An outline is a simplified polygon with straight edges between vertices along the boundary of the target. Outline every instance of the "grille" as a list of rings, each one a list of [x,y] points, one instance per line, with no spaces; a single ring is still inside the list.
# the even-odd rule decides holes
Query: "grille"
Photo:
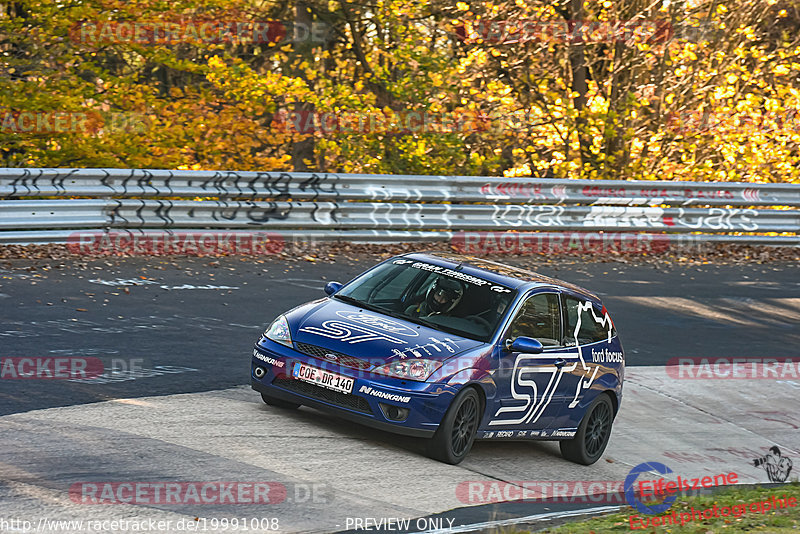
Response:
[[[289,378],[284,378],[278,377],[271,383],[276,386],[293,392],[302,395],[336,405],[365,413],[373,414],[366,399],[360,396],[349,394],[340,393],[317,385]]]
[[[324,357],[327,354],[334,354],[337,358],[334,363],[347,367],[363,370],[371,369],[371,364],[364,360],[358,358],[310,344],[297,342],[297,349],[301,352],[313,356],[322,360],[331,361]]]

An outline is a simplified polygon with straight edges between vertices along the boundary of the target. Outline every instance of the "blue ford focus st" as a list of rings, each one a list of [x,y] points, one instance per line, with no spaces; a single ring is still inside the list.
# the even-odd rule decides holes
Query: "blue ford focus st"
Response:
[[[475,439],[558,440],[563,457],[586,466],[597,461],[605,450],[621,400],[624,369],[624,352],[609,314],[597,296],[577,286],[500,263],[447,253],[407,254],[384,261],[348,283],[329,282],[324,290],[328,297],[307,303],[276,317],[255,345],[251,367],[252,386],[268,405],[288,409],[306,405],[383,430],[429,439],[430,456],[453,465],[460,462],[469,452]]]

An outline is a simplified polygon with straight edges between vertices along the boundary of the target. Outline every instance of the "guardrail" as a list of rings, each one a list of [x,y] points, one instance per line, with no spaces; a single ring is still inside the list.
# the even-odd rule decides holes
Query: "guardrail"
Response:
[[[491,202],[534,204],[621,204],[626,200],[636,204],[683,206],[783,206],[800,207],[800,184],[760,184],[729,182],[605,181],[485,177],[471,176],[418,176],[267,172],[143,170],[111,169],[30,169],[0,168],[0,197],[9,198],[53,196],[58,197],[84,196],[106,198],[112,197],[175,198],[215,197],[221,199],[261,199],[330,200]]]
[[[597,242],[682,244],[707,242],[800,245],[800,184],[707,183],[648,181],[605,181],[453,176],[403,176],[315,173],[185,171],[106,169],[0,169],[0,243],[70,242],[80,235],[97,235],[97,231],[151,236],[179,232],[271,232],[293,242],[325,240],[380,242],[449,241],[458,246],[495,244],[497,250],[524,251],[526,244],[547,242],[550,247],[567,239],[581,243]]]

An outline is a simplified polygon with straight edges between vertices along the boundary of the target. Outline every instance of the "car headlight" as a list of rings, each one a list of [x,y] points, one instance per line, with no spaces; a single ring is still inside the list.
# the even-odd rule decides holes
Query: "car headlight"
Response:
[[[264,333],[264,337],[276,342],[283,344],[289,347],[292,347],[292,342],[288,322],[285,316],[281,315],[274,320]]]
[[[442,366],[442,362],[433,360],[418,359],[412,360],[400,360],[386,364],[377,366],[373,370],[373,372],[399,378],[420,381],[425,381],[435,371]]]

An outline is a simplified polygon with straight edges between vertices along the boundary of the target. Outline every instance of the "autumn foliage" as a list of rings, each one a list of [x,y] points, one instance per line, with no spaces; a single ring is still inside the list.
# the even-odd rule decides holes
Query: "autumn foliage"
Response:
[[[260,0],[69,0],[62,2],[23,0],[0,4],[0,167],[91,167],[280,170],[407,174],[499,175],[568,178],[617,178],[774,182],[800,182],[800,7],[787,0],[679,0],[648,2],[641,0],[513,0],[489,2],[388,0],[264,2]]]

